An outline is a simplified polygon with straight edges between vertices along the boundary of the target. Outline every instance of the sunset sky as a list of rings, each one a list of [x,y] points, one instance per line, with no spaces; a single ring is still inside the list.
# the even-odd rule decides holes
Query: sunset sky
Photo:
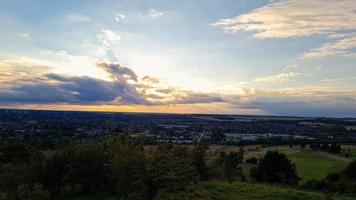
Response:
[[[245,114],[307,116],[356,117],[356,0],[175,0],[39,0],[0,0],[0,107],[8,108],[143,112]]]

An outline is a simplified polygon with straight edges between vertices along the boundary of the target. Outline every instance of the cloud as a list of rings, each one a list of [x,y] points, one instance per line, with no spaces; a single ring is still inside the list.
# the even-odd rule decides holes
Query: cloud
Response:
[[[285,72],[289,71],[293,69],[295,69],[299,66],[296,64],[290,64],[286,66],[285,67],[283,70]]]
[[[121,36],[117,33],[109,29],[103,29],[96,35],[100,44],[94,51],[93,49],[93,54],[96,58],[107,60],[108,58],[110,62],[116,62],[117,60],[117,58],[112,50],[114,45],[116,45],[120,40],[121,42]]]
[[[128,80],[123,77],[130,72],[126,68],[115,65],[108,65],[107,72],[116,79],[108,81],[85,76],[72,76],[50,73],[40,75],[36,74],[18,77],[14,80],[3,80],[0,87],[0,102],[5,103],[31,103],[36,104],[41,103],[46,104],[50,103],[73,104],[148,104],[143,94],[139,93],[135,85],[128,83]],[[102,67],[105,64],[101,64]]]
[[[16,60],[0,60],[0,73],[3,73],[2,74],[1,78],[5,78],[3,76],[7,75],[6,74],[10,76],[11,80],[15,79],[18,77],[27,75],[32,74],[39,74],[48,72],[52,70],[53,70],[53,68],[49,66],[43,64],[31,59],[25,58],[19,58]]]
[[[282,38],[308,36],[318,34],[332,34],[336,32],[345,30],[348,31],[356,29],[356,14],[355,10],[356,6],[356,1],[350,0],[284,0],[270,3],[263,7],[256,9],[249,13],[240,15],[233,18],[222,19],[212,25],[223,28],[226,32],[249,31],[254,32],[254,37],[262,39],[267,38]]]
[[[107,73],[110,79],[101,79],[85,76],[74,76],[59,74],[48,71],[48,67],[39,65],[24,59],[11,61],[0,61],[0,106],[36,105],[47,106],[53,105],[108,106],[142,106],[146,107],[165,106],[186,106],[190,108],[196,107],[196,112],[203,111],[205,106],[216,109],[208,111],[221,113],[223,110],[230,113],[237,112],[255,112],[273,115],[330,116],[356,116],[356,90],[352,89],[347,90],[341,88],[337,85],[331,85],[327,82],[314,86],[295,87],[276,89],[258,89],[249,87],[245,84],[241,84],[225,89],[227,91],[206,92],[181,90],[181,89],[160,83],[160,80],[150,76],[138,77],[134,71],[127,67],[111,63],[100,63],[95,66]],[[274,75],[262,81],[281,81],[287,79],[291,75],[281,76]]]
[[[308,58],[306,59],[315,58],[320,58],[334,56],[344,56],[348,57],[352,56],[356,56],[356,54],[351,52],[352,49],[356,48],[356,35],[354,35],[343,38],[336,41],[324,44],[322,47],[309,50],[309,51],[302,55],[302,58]]]
[[[356,117],[356,103],[355,99],[344,97],[329,97],[327,98],[322,98],[314,100],[305,100],[307,99],[299,100],[280,100],[268,101],[265,99],[260,99],[257,101],[250,102],[240,107],[245,108],[255,108],[263,110],[266,114],[270,115],[289,116],[295,116],[318,117],[323,117],[327,116],[332,117]]]
[[[111,80],[104,80],[86,76],[71,76],[67,75],[43,72],[38,74],[29,72],[18,74],[15,79],[10,77],[16,72],[9,69],[17,69],[24,65],[19,61],[0,62],[9,67],[7,71],[0,72],[0,104],[65,104],[88,105],[144,105],[148,106],[159,105],[186,104],[207,103],[220,102],[223,100],[215,94],[192,92],[194,91],[185,91],[177,89],[158,85],[159,80],[152,77],[145,76],[143,79],[138,78],[135,72],[129,68],[116,64],[100,63],[96,66],[105,71],[109,76]],[[35,68],[40,69],[36,64]]]
[[[137,76],[134,71],[133,71],[129,68],[120,66],[119,64],[113,64],[101,63],[96,65],[98,66],[98,67],[103,69],[105,71],[110,74],[110,78],[115,81],[125,81],[132,80],[137,82],[138,79]]]
[[[148,76],[144,76],[142,79],[143,81],[148,83],[151,84],[158,84],[160,82],[158,78],[157,80],[157,78]]]
[[[119,22],[126,18],[126,15],[122,14],[123,13],[119,13],[115,16],[115,20],[118,22]]]
[[[345,117],[356,117],[356,99],[353,97],[340,95],[333,95],[329,94],[316,97],[308,97],[310,98],[302,97],[292,97],[282,96],[272,99],[267,96],[262,96],[257,99],[253,101],[248,102],[245,106],[252,107],[256,107],[265,111],[270,114],[275,115],[302,116],[309,116],[318,117],[322,116]],[[314,93],[318,93],[318,91],[314,91]]]
[[[163,16],[163,12],[157,11],[159,10],[151,9],[150,9],[148,13],[148,16],[151,18],[159,18],[159,17]]]
[[[100,42],[105,46],[107,47],[111,47],[114,43],[115,44],[121,40],[121,36],[111,30],[107,29],[102,29],[98,35],[97,33],[97,37]]]
[[[295,87],[276,89],[262,89],[256,90],[253,96],[249,96],[246,98],[235,99],[233,98],[229,99],[230,104],[240,109],[255,109],[260,110],[269,115],[305,116],[310,116],[317,117],[321,116],[344,117],[356,117],[356,90],[345,90],[338,88],[333,88],[324,83],[321,85],[314,85],[299,87]]]
[[[288,79],[293,78],[301,75],[300,73],[290,72],[284,72],[282,73],[281,73],[269,76],[256,78],[255,81],[256,82],[280,82],[290,80]]]

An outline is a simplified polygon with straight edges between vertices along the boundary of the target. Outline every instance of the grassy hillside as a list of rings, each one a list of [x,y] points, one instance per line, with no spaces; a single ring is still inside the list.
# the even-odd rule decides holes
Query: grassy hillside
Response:
[[[339,156],[339,155],[316,151],[312,150],[309,148],[301,148],[298,146],[294,146],[293,148],[289,148],[289,146],[279,146],[273,147],[262,148],[257,151],[247,153],[247,157],[262,157],[269,150],[276,150],[281,152],[287,155],[296,165],[297,170],[298,174],[301,178],[301,183],[305,183],[307,181],[315,179],[321,179],[330,173],[339,172],[344,169],[351,160],[347,158]],[[254,166],[250,164],[243,164],[242,166],[243,172],[248,179],[249,176],[249,169]]]
[[[327,175],[334,172],[339,172],[344,169],[351,160],[346,159],[342,157],[322,152],[319,152],[308,149],[303,149],[296,153],[289,155],[290,158],[296,165],[299,176],[302,178],[301,182],[305,182],[309,180],[315,179],[319,179],[323,178]]]
[[[192,186],[191,188],[186,191],[177,193],[160,192],[155,199],[158,200],[226,200],[292,200],[321,200],[326,199],[324,194],[312,192],[308,192],[292,189],[284,188],[276,186],[267,185],[261,184],[255,184],[235,182],[236,183],[231,184],[224,182],[203,182]],[[351,200],[356,198],[350,197],[334,196],[334,200]]]

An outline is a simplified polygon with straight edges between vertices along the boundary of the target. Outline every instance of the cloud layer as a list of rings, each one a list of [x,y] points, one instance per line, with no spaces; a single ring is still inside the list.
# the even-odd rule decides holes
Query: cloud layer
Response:
[[[72,76],[52,73],[48,73],[49,67],[26,61],[0,61],[0,66],[6,66],[9,70],[0,72],[0,105],[44,105],[63,105],[98,106],[102,105],[119,106],[142,106],[151,107],[177,105],[187,105],[187,108],[192,108],[191,105],[199,104],[199,108],[203,113],[204,107],[218,109],[209,112],[219,112],[224,109],[230,113],[237,112],[252,111],[259,114],[317,116],[356,116],[356,90],[342,90],[326,86],[308,86],[296,88],[266,89],[258,89],[241,85],[229,91],[210,92],[188,91],[173,87],[162,85],[157,78],[146,76],[138,77],[134,71],[129,68],[116,64],[100,63],[96,66],[106,72],[109,79],[105,80],[86,76]],[[287,72],[280,74],[260,78],[255,81],[283,81],[298,75],[291,72]],[[43,73],[38,72],[42,69]]]
[[[286,81],[294,77],[300,76],[301,75],[300,73],[292,72],[284,72],[282,73],[273,75],[264,77],[260,77],[255,79],[256,82],[279,82]]]
[[[356,35],[352,35],[347,37],[346,37],[336,41],[324,44],[322,47],[318,48],[312,49],[303,55],[302,58],[320,58],[334,56],[338,56],[355,57],[356,53],[354,53],[350,50],[356,48]]]
[[[39,74],[27,72],[22,72],[15,78],[11,78],[12,74],[9,70],[0,73],[0,103],[5,104],[66,104],[91,105],[95,104],[118,105],[156,105],[187,104],[221,102],[223,101],[218,95],[180,90],[176,88],[164,87],[159,85],[159,80],[152,77],[145,76],[141,80],[131,68],[123,67],[118,64],[99,63],[97,66],[106,72],[110,80],[105,80],[84,76],[73,76],[51,73]],[[16,69],[21,66],[20,62],[14,62],[5,61],[0,63],[0,66],[6,64],[9,68]],[[46,68],[33,64],[37,70]]]
[[[254,37],[263,39],[264,38],[282,38],[308,36],[316,34],[329,34],[344,30],[356,30],[356,14],[355,10],[356,6],[356,1],[350,0],[284,0],[269,4],[261,8],[256,9],[249,13],[226,19],[222,19],[214,24],[228,32],[246,31],[250,31],[254,32]]]

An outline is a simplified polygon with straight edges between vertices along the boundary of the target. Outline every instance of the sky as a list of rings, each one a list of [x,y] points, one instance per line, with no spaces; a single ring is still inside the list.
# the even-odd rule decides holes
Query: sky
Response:
[[[326,117],[356,117],[356,0],[150,0],[63,0],[59,1],[43,0],[0,0],[0,107],[5,108],[137,112],[196,113],[270,115]]]

